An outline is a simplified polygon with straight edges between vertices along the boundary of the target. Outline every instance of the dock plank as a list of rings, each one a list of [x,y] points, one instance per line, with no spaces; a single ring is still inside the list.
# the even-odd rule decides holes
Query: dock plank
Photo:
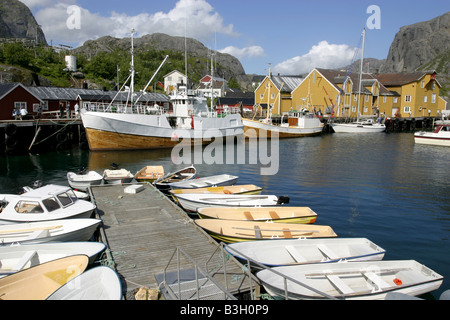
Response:
[[[213,255],[217,251],[218,243],[199,227],[194,224],[192,219],[180,208],[150,184],[144,184],[144,190],[136,194],[124,194],[125,186],[104,185],[92,187],[91,192],[97,208],[97,216],[103,220],[104,240],[111,252],[116,269],[122,280],[127,299],[132,299],[134,292],[143,287],[158,289],[158,284],[154,275],[163,273],[165,268],[178,247],[185,251],[202,268],[206,269],[205,264]],[[251,286],[231,280],[237,277],[245,278],[242,265],[233,259],[229,259],[226,266],[228,275],[226,280],[217,272],[215,279],[224,287],[234,294],[248,292]],[[185,261],[181,261],[182,268],[193,268],[192,263]],[[218,262],[213,259],[210,263],[212,269],[216,268]],[[167,271],[176,271],[171,268]]]

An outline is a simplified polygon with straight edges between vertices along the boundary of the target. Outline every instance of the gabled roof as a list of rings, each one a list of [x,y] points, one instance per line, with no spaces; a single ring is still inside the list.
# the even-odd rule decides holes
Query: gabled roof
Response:
[[[300,76],[275,76],[271,75],[270,79],[277,89],[280,90],[281,88],[281,93],[291,93],[303,82],[304,78]],[[269,76],[266,76],[263,81],[259,84],[258,89],[265,81]]]
[[[2,99],[18,87],[21,87],[27,91],[37,99],[41,101],[43,100],[39,97],[39,96],[35,94],[30,90],[28,89],[31,87],[26,87],[20,83],[7,83],[3,84],[0,84],[0,100]]]
[[[184,76],[187,76],[181,72],[177,70],[173,70],[173,71],[162,77],[165,78],[175,73],[178,73]]]
[[[436,74],[436,71],[424,71],[420,72],[409,72],[391,73],[379,74],[375,76],[383,85],[388,86],[400,86],[414,82],[420,81],[425,75],[432,74]]]

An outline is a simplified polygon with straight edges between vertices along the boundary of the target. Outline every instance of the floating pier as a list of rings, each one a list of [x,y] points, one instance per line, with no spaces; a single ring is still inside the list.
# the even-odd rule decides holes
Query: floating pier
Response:
[[[106,261],[108,265],[113,266],[121,277],[126,300],[134,300],[134,296],[139,289],[146,288],[153,290],[160,289],[163,294],[163,299],[200,300],[215,300],[240,299],[244,296],[251,296],[254,290],[259,290],[258,280],[241,264],[232,256],[226,253],[218,243],[194,223],[192,219],[178,206],[153,186],[149,184],[143,184],[129,189],[131,193],[124,191],[130,185],[109,185],[95,186],[90,189],[92,199],[97,206],[96,216],[104,221],[99,237],[108,246]]]

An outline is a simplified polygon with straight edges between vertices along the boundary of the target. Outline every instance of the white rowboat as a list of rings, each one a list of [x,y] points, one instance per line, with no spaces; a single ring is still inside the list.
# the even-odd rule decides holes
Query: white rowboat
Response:
[[[11,225],[6,225],[0,226],[0,243],[4,245],[16,243],[25,244],[32,244],[52,242],[86,241],[90,239],[97,228],[101,224],[101,220],[95,219],[65,219],[63,220],[58,220],[42,222],[26,223]]]
[[[235,185],[238,179],[238,176],[234,176],[226,174],[221,174],[223,175],[218,175],[200,178],[196,179],[192,179],[180,182],[168,183],[172,190],[179,189],[193,189],[209,187],[230,186]]]
[[[351,261],[363,261],[382,260],[385,254],[385,250],[365,238],[334,238],[332,239],[309,239],[281,240],[277,241],[269,240],[241,242],[230,244],[225,246],[225,250],[234,255],[239,259],[244,260],[248,258],[260,264],[270,267],[317,263],[324,263],[337,262],[342,260]]]
[[[67,175],[67,179],[70,186],[74,189],[82,191],[87,191],[89,187],[96,185],[100,185],[101,184],[103,180],[103,176],[100,174],[94,171],[90,171],[84,174],[80,174],[73,172],[68,172]]]
[[[0,277],[14,273],[43,263],[69,256],[76,255],[85,255],[89,257],[89,264],[92,264],[100,253],[106,248],[105,244],[97,242],[91,242],[85,241],[83,242],[67,242],[55,243],[35,244],[0,246]]]
[[[122,287],[120,279],[117,273],[111,268],[104,266],[100,266],[86,271],[71,280],[57,290],[46,299],[49,300],[122,300]]]
[[[440,287],[443,281],[443,277],[427,267],[413,260],[395,261],[388,261],[355,262],[345,262],[322,264],[315,264],[279,267],[259,271],[256,275],[262,282],[265,289],[272,297],[285,298],[286,294],[284,275],[294,280],[335,298],[376,300],[384,299],[387,293],[399,293],[416,296],[436,290]],[[326,297],[292,281],[287,280],[287,299],[291,300],[304,299],[327,299]]]

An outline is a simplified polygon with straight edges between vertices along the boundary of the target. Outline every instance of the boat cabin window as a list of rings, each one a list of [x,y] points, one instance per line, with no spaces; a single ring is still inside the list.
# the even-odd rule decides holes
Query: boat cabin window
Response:
[[[42,201],[44,205],[50,213],[51,212],[61,208],[59,204],[56,199],[57,198],[52,197],[50,198],[48,198]]]
[[[63,192],[65,193],[58,194],[57,197],[60,202],[61,203],[63,207],[65,207],[72,204],[75,196],[73,193],[73,192]],[[74,195],[72,197],[70,194],[71,193]]]
[[[15,209],[17,213],[44,213],[44,211],[39,202],[29,201],[20,201],[16,204]]]

